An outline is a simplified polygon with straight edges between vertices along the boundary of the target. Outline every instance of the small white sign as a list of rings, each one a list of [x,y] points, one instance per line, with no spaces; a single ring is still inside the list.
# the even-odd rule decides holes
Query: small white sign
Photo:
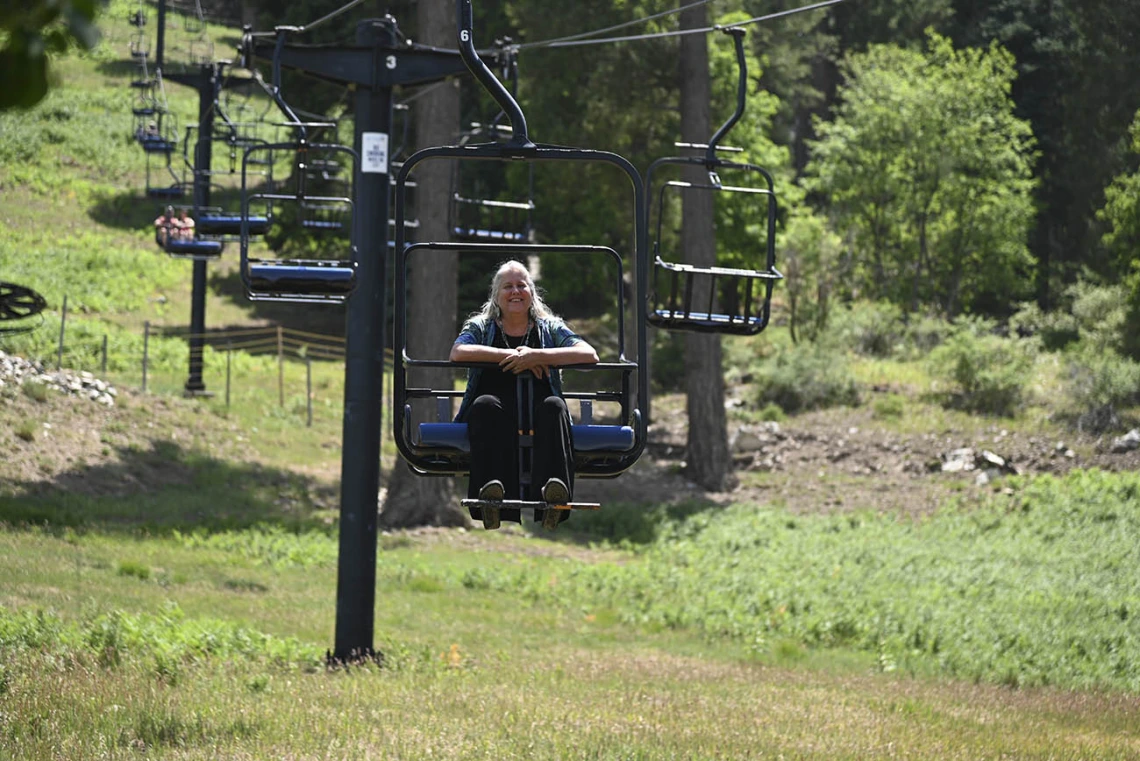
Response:
[[[363,132],[362,137],[362,172],[387,174],[389,162],[389,137],[388,133],[372,132]]]

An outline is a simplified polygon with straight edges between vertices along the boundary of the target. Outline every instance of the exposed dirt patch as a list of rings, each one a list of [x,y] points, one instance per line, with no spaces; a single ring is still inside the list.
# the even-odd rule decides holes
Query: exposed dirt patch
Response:
[[[924,432],[905,432],[899,427],[876,419],[867,407],[834,409],[803,414],[777,424],[730,422],[729,432],[739,485],[730,492],[705,493],[684,477],[687,423],[682,397],[655,398],[655,413],[646,457],[616,481],[580,481],[577,497],[602,501],[659,504],[697,498],[719,503],[750,502],[779,505],[800,513],[871,509],[878,512],[927,513],[955,496],[968,500],[1006,487],[1006,476],[1013,472],[1026,474],[1063,473],[1075,468],[1097,468],[1114,471],[1140,468],[1140,449],[1118,454],[1109,451],[1115,435],[1095,437],[1052,424],[1028,428],[997,419],[971,418],[971,426]],[[971,448],[978,460],[955,472],[944,471],[944,463],[954,459],[953,452]],[[985,464],[980,455],[989,451],[1008,464],[1003,468]]]
[[[656,396],[648,451],[630,471],[614,480],[579,480],[576,498],[606,504],[660,505],[685,501],[765,503],[804,513],[864,510],[910,514],[928,513],[952,498],[969,501],[1008,487],[1007,473],[1063,473],[1077,467],[1115,470],[1140,469],[1140,449],[1118,454],[1109,450],[1115,435],[1099,437],[1078,434],[1058,424],[1029,425],[996,419],[968,418],[958,427],[924,431],[921,418],[902,424],[877,420],[868,407],[835,409],[799,415],[778,424],[748,422],[741,413],[730,416],[730,435],[738,486],[729,492],[707,493],[684,477],[687,422],[682,395]],[[0,494],[27,494],[48,490],[97,496],[137,493],[194,482],[185,454],[188,449],[225,463],[255,460],[236,425],[206,413],[195,402],[122,390],[114,408],[53,392],[40,401],[9,387],[0,394],[0,451]],[[321,493],[309,495],[311,505],[335,511],[339,456],[324,462],[299,465],[291,470],[319,481]],[[977,466],[945,473],[943,464],[953,452],[970,447],[979,457]],[[1007,468],[989,470],[979,456],[987,450],[1008,463]],[[518,536],[519,552],[537,551]]]
[[[144,396],[128,389],[120,390],[116,405],[109,408],[85,398],[65,395],[50,389],[38,401],[17,388],[8,387],[0,397],[0,418],[7,423],[0,427],[0,451],[4,452],[0,473],[0,489],[10,495],[50,490],[94,496],[107,496],[134,493],[191,483],[193,475],[178,450],[197,450],[225,460],[244,460],[234,442],[235,434],[227,429],[228,436],[218,436],[218,427],[233,428],[228,422],[211,420],[209,425],[193,419],[202,414],[193,402],[156,396]]]

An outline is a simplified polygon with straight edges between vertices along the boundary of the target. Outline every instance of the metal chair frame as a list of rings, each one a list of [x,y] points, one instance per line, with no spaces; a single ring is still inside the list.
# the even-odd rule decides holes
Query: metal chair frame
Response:
[[[457,0],[459,51],[469,70],[500,106],[513,125],[509,142],[427,148],[416,152],[403,163],[397,175],[395,190],[396,231],[393,429],[396,446],[413,471],[421,475],[459,475],[469,468],[469,455],[459,447],[432,444],[412,437],[409,399],[431,397],[449,399],[461,394],[453,389],[408,388],[408,367],[469,367],[473,365],[411,357],[407,351],[407,259],[420,251],[440,248],[459,252],[495,252],[523,257],[545,251],[559,253],[603,253],[618,262],[617,292],[619,308],[619,335],[624,339],[624,311],[621,290],[623,257],[608,247],[505,243],[423,242],[407,245],[405,229],[408,178],[416,166],[427,160],[525,162],[592,162],[612,165],[626,175],[632,187],[633,252],[630,258],[637,290],[636,315],[645,304],[647,284],[646,270],[648,241],[644,183],[636,168],[626,159],[614,153],[561,146],[536,144],[527,136],[526,119],[516,101],[480,58],[473,45],[471,0]],[[608,478],[618,476],[638,460],[646,444],[646,422],[638,407],[648,403],[649,392],[645,321],[636,319],[637,355],[633,362],[624,356],[624,340],[620,341],[618,362],[562,369],[592,371],[615,371],[621,376],[617,390],[564,395],[571,399],[575,396],[619,402],[624,426],[611,426],[614,435],[601,435],[602,444],[621,442],[617,448],[601,447],[590,452],[575,452],[575,473],[582,477]]]
[[[653,162],[646,173],[646,183],[652,193],[655,175],[663,168],[673,166],[705,168],[709,178],[707,183],[672,180],[662,183],[658,193],[656,235],[653,245],[654,273],[650,302],[646,306],[646,320],[658,328],[705,333],[755,335],[768,326],[773,285],[784,276],[775,268],[775,243],[778,208],[771,174],[760,165],[723,159],[717,156],[718,143],[740,119],[745,109],[747,85],[747,68],[743,45],[745,31],[739,27],[721,30],[733,37],[739,73],[736,110],[705,145],[684,144],[683,147],[703,149],[704,156],[663,157]],[[666,205],[666,190],[685,192],[735,193],[758,196],[762,201],[766,225],[764,269],[758,270],[666,262],[661,255],[662,229]],[[761,175],[762,183],[758,186],[730,185],[721,182],[720,173],[727,170],[747,176]],[[702,293],[702,303],[693,305],[696,292]],[[646,205],[647,221],[652,212],[652,205]],[[725,304],[735,307],[730,312]],[[732,152],[740,149],[722,148]]]

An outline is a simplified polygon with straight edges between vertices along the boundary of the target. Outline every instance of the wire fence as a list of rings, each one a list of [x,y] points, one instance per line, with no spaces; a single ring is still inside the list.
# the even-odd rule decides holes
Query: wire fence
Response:
[[[304,383],[304,412],[307,425],[312,426],[314,397],[313,361],[333,362],[340,366],[345,357],[345,341],[343,337],[298,330],[278,325],[259,328],[238,328],[195,333],[180,327],[156,327],[147,322],[143,328],[143,343],[141,363],[141,391],[150,393],[152,372],[150,349],[152,336],[167,341],[174,340],[186,346],[187,369],[184,375],[189,376],[189,361],[192,342],[202,346],[201,382],[205,382],[207,373],[217,376],[219,364],[224,363],[224,386],[220,392],[226,407],[230,406],[235,384],[258,389],[264,396],[271,384],[266,384],[266,371],[272,372],[270,365],[275,365],[278,407],[285,408],[288,389],[290,398],[295,396],[297,369],[303,365]],[[246,358],[275,359],[275,362],[246,362]],[[234,356],[241,357],[239,372],[235,373]]]
[[[191,345],[201,346],[201,365],[195,365],[207,394],[224,405],[256,403],[264,409],[274,407],[273,415],[300,416],[311,426],[315,408],[328,410],[330,417],[342,417],[345,337],[301,330],[278,325],[211,330],[194,334],[187,327],[145,323],[139,329],[106,331],[96,322],[70,319],[66,296],[60,313],[51,316],[41,330],[0,341],[0,348],[39,362],[45,371],[89,372],[116,386],[136,388],[147,394],[184,394],[191,371]],[[390,367],[391,349],[385,349],[385,364]]]

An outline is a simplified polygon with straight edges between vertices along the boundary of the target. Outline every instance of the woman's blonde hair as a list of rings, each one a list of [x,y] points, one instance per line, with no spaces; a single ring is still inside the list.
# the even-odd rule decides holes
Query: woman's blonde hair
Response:
[[[507,270],[516,268],[525,273],[525,278],[532,297],[530,312],[531,319],[558,319],[543,300],[541,294],[532,277],[529,268],[523,263],[517,260],[511,259],[503,262],[496,271],[491,281],[488,299],[477,312],[472,315],[473,318],[483,318],[497,321],[501,320],[502,314],[496,296],[501,286]]]

